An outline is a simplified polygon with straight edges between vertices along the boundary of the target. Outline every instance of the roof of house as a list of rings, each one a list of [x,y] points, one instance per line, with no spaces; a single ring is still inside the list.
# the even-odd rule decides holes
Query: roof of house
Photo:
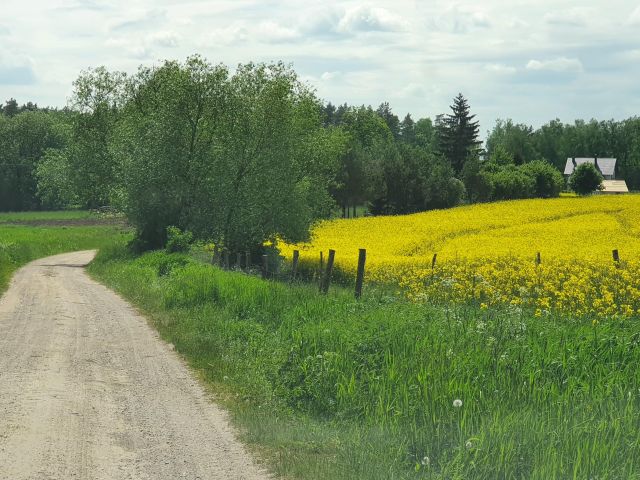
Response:
[[[628,193],[629,191],[625,181],[623,180],[604,180],[602,183],[603,190],[600,191],[603,193]]]
[[[602,175],[607,176],[614,176],[615,172],[616,158],[568,158],[566,164],[564,172],[565,175],[570,175],[573,173],[575,166],[585,163],[595,164],[597,159],[597,165]]]

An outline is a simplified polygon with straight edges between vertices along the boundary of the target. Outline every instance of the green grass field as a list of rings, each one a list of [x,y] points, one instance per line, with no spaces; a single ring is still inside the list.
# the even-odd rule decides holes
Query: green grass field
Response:
[[[80,225],[66,226],[62,223],[55,226],[46,225],[50,222],[85,220],[92,218],[89,212],[82,211],[72,212],[38,212],[16,213],[0,213],[0,293],[6,289],[11,275],[16,269],[34,259],[65,252],[78,250],[97,249],[121,240],[125,241],[130,237],[130,233],[121,227],[107,222],[101,225],[99,219],[95,219],[97,224],[84,226]],[[11,222],[27,222],[31,225],[17,225]]]
[[[525,312],[420,306],[401,301],[380,292],[370,292],[358,303],[348,291],[336,289],[327,297],[318,296],[315,287],[268,282],[240,273],[224,272],[186,256],[155,252],[134,259],[121,248],[104,250],[89,270],[147,312],[160,332],[202,376],[244,431],[244,438],[270,459],[275,473],[288,478],[311,479],[599,479],[640,478],[640,438],[637,433],[640,417],[640,331],[635,320],[599,322],[559,317],[536,318]]]
[[[91,212],[84,210],[78,210],[74,211],[65,211],[43,212],[0,212],[0,223],[22,222],[35,221],[68,220],[76,220],[92,218]]]

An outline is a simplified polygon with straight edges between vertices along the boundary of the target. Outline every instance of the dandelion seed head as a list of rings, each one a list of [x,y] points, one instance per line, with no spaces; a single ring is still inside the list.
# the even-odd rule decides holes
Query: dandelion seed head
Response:
[[[462,400],[459,399],[455,399],[453,402],[453,406],[456,408],[460,408],[461,407],[463,403]]]

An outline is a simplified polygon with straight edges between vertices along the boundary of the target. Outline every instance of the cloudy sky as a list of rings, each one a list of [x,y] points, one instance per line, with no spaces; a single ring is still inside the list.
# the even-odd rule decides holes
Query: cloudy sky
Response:
[[[509,118],[536,126],[557,117],[566,122],[578,118],[619,119],[640,114],[640,0],[588,0],[581,2],[561,0],[460,0],[333,1],[260,0],[1,0],[0,33],[0,99],[15,97],[21,102],[31,100],[43,105],[64,106],[71,92],[71,83],[82,69],[102,65],[114,70],[135,71],[139,64],[153,64],[165,59],[181,59],[198,52],[214,62],[233,66],[240,62],[282,60],[292,63],[301,77],[314,86],[321,97],[334,103],[375,105],[387,100],[400,117],[410,111],[415,119],[446,112],[453,96],[462,91],[480,120],[483,133],[492,126],[496,118]]]

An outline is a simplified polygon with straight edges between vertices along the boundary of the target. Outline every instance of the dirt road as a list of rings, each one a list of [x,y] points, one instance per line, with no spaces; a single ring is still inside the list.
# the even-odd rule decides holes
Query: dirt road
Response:
[[[16,274],[9,289],[0,301],[0,479],[22,480],[118,479],[194,479],[255,480],[268,478],[235,439],[224,412],[209,402],[201,387],[177,356],[130,306],[111,291],[90,279],[82,269],[95,255],[89,251],[56,256],[30,263]]]

